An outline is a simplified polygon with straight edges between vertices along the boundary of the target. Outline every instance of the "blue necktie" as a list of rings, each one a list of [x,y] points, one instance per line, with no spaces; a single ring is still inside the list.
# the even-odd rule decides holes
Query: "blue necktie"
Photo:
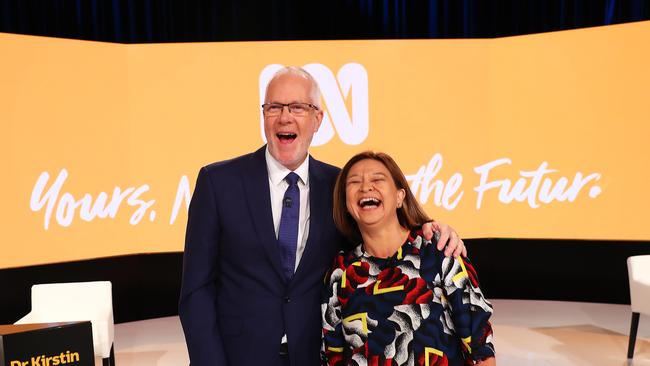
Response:
[[[297,184],[299,177],[296,173],[290,172],[285,178],[289,185],[285,192],[282,203],[282,209],[278,237],[278,241],[281,254],[282,265],[286,280],[289,281],[293,276],[296,258],[296,253],[298,233],[300,202],[300,195],[299,188]]]

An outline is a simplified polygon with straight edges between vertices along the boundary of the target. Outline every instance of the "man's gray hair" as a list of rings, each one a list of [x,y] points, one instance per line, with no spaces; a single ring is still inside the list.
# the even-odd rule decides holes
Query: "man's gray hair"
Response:
[[[309,93],[311,100],[310,102],[316,106],[321,110],[321,93],[318,84],[311,74],[302,68],[295,66],[285,66],[276,72],[271,79],[267,85],[266,89],[266,93],[268,93],[268,88],[271,83],[277,78],[285,74],[294,75],[305,78],[311,83],[310,93]]]

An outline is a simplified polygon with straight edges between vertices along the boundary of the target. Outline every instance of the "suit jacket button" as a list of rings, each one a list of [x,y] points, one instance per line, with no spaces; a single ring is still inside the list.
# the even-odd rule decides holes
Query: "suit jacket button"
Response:
[[[290,303],[291,300],[290,297],[286,296],[284,299],[285,304],[286,303]]]

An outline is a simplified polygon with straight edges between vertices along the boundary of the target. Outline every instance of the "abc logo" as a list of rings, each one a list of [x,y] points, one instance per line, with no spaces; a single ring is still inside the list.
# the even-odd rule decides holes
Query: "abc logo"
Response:
[[[344,143],[350,145],[358,145],[367,139],[369,129],[368,86],[368,76],[364,67],[357,63],[349,63],[342,66],[335,77],[331,70],[327,66],[313,62],[302,67],[313,76],[319,85],[323,100],[324,118],[319,130],[314,136],[311,146],[318,146],[326,144],[337,134]],[[265,89],[267,84],[275,73],[284,66],[277,64],[272,64],[265,67],[260,74],[259,78],[260,104],[264,103]],[[266,142],[263,129],[264,122],[263,115],[260,111],[260,130],[262,138]],[[346,102],[349,98],[351,110],[346,109]]]

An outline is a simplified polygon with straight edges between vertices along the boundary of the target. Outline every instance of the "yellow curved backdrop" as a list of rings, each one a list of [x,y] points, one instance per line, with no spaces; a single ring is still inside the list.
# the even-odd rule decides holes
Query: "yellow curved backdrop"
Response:
[[[126,45],[0,34],[0,151],[3,173],[0,182],[1,268],[125,254],[182,250],[188,198],[199,166],[249,152],[261,146],[259,103],[263,70],[275,64],[309,65],[320,72],[319,82],[332,81],[325,101],[332,135],[310,151],[315,157],[339,165],[363,149],[382,150],[393,155],[411,180],[413,190],[432,216],[453,225],[464,237],[553,238],[650,240],[646,211],[650,205],[650,124],[650,68],[650,22],[487,40],[335,41],[164,44]],[[346,125],[363,137],[360,144],[348,145]],[[364,119],[354,113],[366,111],[367,132],[362,129]]]

